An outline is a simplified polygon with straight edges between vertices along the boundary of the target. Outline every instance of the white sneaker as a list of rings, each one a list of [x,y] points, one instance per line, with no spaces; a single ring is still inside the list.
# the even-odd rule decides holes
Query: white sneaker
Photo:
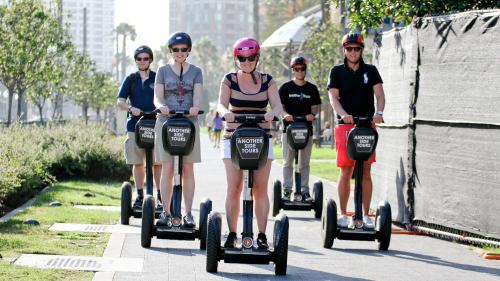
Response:
[[[365,215],[364,217],[363,215],[363,223],[366,228],[374,229],[375,228],[373,219],[370,217]]]
[[[349,217],[345,215],[340,215],[342,216],[338,217],[337,221],[337,225],[340,227],[348,227],[348,226],[350,222],[350,217]]]

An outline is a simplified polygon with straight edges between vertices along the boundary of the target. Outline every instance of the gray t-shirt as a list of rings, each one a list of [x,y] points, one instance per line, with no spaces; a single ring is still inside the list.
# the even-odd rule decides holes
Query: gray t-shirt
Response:
[[[194,84],[203,84],[202,70],[196,66],[191,64],[186,72],[184,72],[181,81],[179,76],[173,70],[170,65],[167,64],[160,67],[157,72],[155,84],[163,84],[165,89],[164,93],[164,97],[166,104],[170,110],[189,110],[193,105],[193,96]]]

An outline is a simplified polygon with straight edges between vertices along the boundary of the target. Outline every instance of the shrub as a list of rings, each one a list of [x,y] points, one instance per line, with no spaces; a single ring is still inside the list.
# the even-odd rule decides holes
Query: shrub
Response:
[[[0,129],[0,190],[0,211],[6,207],[16,206],[27,198],[31,196],[38,190],[52,183],[57,180],[73,178],[82,178],[98,180],[105,179],[123,180],[130,176],[130,169],[126,164],[122,152],[123,148],[108,131],[103,125],[91,124],[87,126],[76,122],[60,126],[43,128],[28,126],[14,125],[8,128]]]

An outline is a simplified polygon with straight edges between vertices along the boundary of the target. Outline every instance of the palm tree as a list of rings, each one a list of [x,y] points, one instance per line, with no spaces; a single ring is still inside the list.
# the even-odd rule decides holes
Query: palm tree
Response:
[[[137,36],[136,32],[135,27],[127,23],[121,23],[116,27],[116,31],[117,35],[122,35],[122,44],[121,71],[122,71],[121,75],[121,79],[122,81],[125,77],[127,63],[126,54],[126,40],[129,35],[131,40],[131,41],[135,41],[136,36]]]

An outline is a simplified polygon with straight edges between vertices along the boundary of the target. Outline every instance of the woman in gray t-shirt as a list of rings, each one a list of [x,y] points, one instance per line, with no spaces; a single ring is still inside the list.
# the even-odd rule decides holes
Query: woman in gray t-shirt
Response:
[[[156,225],[167,226],[172,226],[170,210],[170,206],[173,189],[172,181],[173,179],[173,157],[163,149],[163,144],[161,134],[163,124],[168,118],[169,110],[189,110],[190,119],[195,123],[196,133],[195,144],[192,152],[183,158],[183,176],[182,176],[185,210],[186,214],[183,218],[183,225],[186,227],[195,227],[195,222],[191,212],[195,187],[193,164],[201,162],[199,128],[197,117],[201,102],[202,96],[202,87],[203,79],[201,69],[196,66],[191,64],[186,61],[192,46],[191,39],[188,34],[181,32],[176,32],[171,35],[168,41],[168,46],[172,57],[166,65],[160,67],[157,72],[154,90],[154,103],[157,109],[161,111],[157,118],[155,129],[155,152],[156,156],[162,163],[162,168],[160,186],[163,207],[163,211]]]

